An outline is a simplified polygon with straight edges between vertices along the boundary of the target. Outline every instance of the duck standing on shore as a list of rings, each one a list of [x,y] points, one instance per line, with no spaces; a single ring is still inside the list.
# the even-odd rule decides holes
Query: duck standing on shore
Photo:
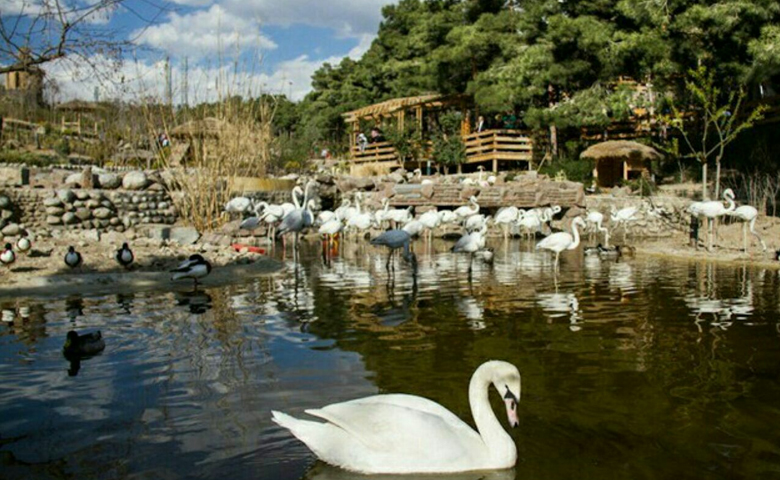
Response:
[[[81,254],[75,250],[75,247],[69,245],[68,250],[64,258],[64,260],[66,265],[71,268],[77,268],[83,265],[83,259]]]
[[[117,250],[115,257],[116,261],[122,266],[126,269],[129,269],[134,260],[134,255],[132,251],[126,242],[122,244],[122,249]]]
[[[10,267],[10,265],[14,263],[16,256],[14,252],[10,243],[6,243],[4,249],[0,255],[0,261],[4,265]]]
[[[211,272],[212,268],[211,264],[202,256],[199,254],[194,254],[184,261],[175,269],[170,271],[174,274],[170,278],[174,281],[187,278],[193,279],[195,288],[197,288],[199,278],[203,278]]]
[[[22,253],[26,253],[31,250],[32,244],[30,240],[27,235],[27,232],[22,231],[20,238],[17,241],[16,246],[17,250]]]

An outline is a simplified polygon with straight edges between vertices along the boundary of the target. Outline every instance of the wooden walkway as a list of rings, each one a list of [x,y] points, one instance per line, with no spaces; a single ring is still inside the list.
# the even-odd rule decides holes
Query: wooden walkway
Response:
[[[471,196],[476,196],[481,207],[490,208],[498,208],[506,206],[514,206],[520,208],[532,208],[550,205],[558,205],[564,208],[585,205],[585,197],[582,184],[574,182],[559,182],[540,179],[532,182],[512,183],[487,187],[476,187],[472,185],[452,184],[430,185],[385,183],[375,192],[376,200],[381,202],[381,198],[389,198],[392,207],[426,206],[445,207],[458,207],[466,204]]]

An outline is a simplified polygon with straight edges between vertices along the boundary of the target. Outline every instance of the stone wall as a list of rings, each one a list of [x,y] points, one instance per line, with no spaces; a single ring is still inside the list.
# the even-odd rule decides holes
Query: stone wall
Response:
[[[604,216],[606,226],[611,229],[611,211],[629,207],[635,207],[639,209],[634,220],[626,225],[628,235],[635,237],[665,237],[670,236],[677,232],[686,232],[690,224],[690,216],[686,211],[687,206],[692,202],[688,199],[668,196],[655,196],[651,199],[633,196],[616,197],[611,195],[588,195],[586,199],[587,210],[600,211]],[[622,235],[622,227],[616,234]]]
[[[0,204],[4,195],[10,201],[6,208],[0,205],[2,232],[5,236],[15,236],[21,228],[39,234],[58,229],[112,231],[122,232],[131,227],[154,224],[174,224],[178,216],[169,194],[164,191],[108,191],[93,189],[49,189],[15,188],[5,190],[0,197]]]

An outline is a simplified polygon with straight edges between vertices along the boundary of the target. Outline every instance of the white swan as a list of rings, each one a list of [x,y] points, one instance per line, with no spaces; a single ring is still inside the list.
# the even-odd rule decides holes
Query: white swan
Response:
[[[518,424],[516,409],[521,392],[521,377],[515,365],[502,361],[488,361],[477,368],[469,383],[469,400],[477,432],[444,407],[430,400],[417,396],[401,394],[378,395],[330,405],[306,413],[324,419],[325,423],[301,420],[277,411],[272,411],[273,421],[288,430],[306,445],[324,462],[355,472],[373,474],[450,473],[483,470],[509,469],[516,463],[517,451],[515,443],[503,428],[491,408],[488,395],[491,382],[504,398],[509,423],[515,428]]]

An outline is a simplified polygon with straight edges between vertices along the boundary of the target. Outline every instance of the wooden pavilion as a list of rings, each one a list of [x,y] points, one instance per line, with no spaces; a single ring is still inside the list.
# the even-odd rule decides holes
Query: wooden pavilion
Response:
[[[350,135],[350,159],[353,168],[361,165],[374,164],[392,168],[398,166],[415,168],[430,157],[431,147],[424,128],[426,116],[435,115],[440,111],[447,109],[457,109],[464,113],[461,127],[461,135],[466,148],[466,157],[465,164],[478,164],[485,163],[495,172],[499,171],[500,162],[514,166],[521,162],[530,169],[532,165],[533,147],[528,132],[514,129],[487,129],[477,132],[473,131],[468,113],[472,102],[468,96],[447,96],[439,94],[428,94],[412,97],[397,98],[371,105],[342,114],[349,127]],[[358,136],[361,132],[361,124],[380,127],[390,121],[395,121],[397,126],[402,129],[408,121],[416,122],[423,135],[423,157],[411,165],[404,165],[392,144],[385,139],[360,146]],[[461,172],[461,164],[457,170]],[[369,132],[363,132],[367,137]]]

